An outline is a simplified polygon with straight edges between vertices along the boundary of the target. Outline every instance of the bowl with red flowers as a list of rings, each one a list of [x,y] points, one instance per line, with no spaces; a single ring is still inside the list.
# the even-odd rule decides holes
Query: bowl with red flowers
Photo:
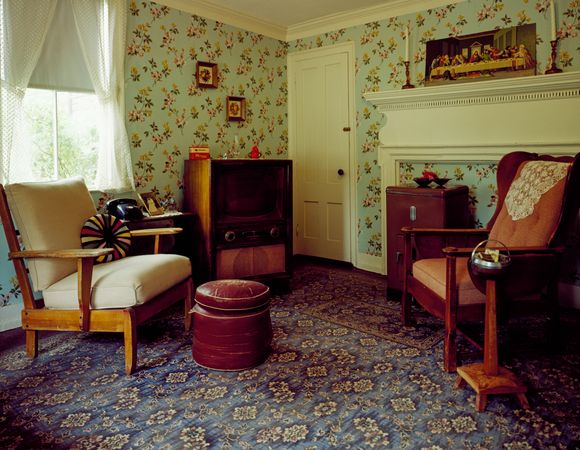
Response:
[[[444,187],[444,185],[451,179],[447,178],[440,178],[437,173],[428,170],[424,170],[421,177],[417,177],[413,179],[420,187],[427,187],[433,182],[440,187]]]

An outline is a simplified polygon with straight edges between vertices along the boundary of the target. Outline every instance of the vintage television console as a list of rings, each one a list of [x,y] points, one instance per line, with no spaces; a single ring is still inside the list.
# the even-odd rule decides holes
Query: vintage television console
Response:
[[[292,161],[288,160],[186,160],[184,174],[184,210],[194,214],[194,244],[193,273],[197,281],[231,278],[249,278],[259,280],[271,285],[278,284],[288,286],[291,274],[292,240]]]

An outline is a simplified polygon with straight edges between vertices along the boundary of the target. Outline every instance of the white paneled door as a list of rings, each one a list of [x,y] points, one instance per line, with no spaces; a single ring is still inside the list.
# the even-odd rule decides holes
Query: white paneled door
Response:
[[[295,216],[295,253],[351,262],[351,237],[350,178],[355,176],[351,169],[350,158],[351,134],[349,66],[349,53],[345,51],[330,51],[321,53],[316,52],[295,58],[290,78],[293,86],[291,119],[293,134]]]

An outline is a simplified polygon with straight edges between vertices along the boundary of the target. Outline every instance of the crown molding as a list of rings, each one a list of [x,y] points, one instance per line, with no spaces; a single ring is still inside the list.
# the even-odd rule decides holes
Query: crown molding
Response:
[[[244,30],[253,32],[286,42],[287,32],[286,27],[273,24],[230,9],[214,5],[202,0],[155,0],[156,3],[186,12],[195,15],[207,18],[239,28]]]
[[[467,0],[392,0],[382,5],[354,10],[346,12],[329,15],[287,27],[275,24],[226,8],[214,5],[204,0],[154,0],[157,3],[192,14],[204,17],[249,31],[287,42],[345,28],[352,27],[393,17],[462,2]]]
[[[329,15],[316,19],[304,22],[288,27],[286,40],[290,41],[341,29],[348,28],[382,20],[397,16],[403,15],[444,6],[451,4],[462,2],[467,0],[392,0],[385,4]]]

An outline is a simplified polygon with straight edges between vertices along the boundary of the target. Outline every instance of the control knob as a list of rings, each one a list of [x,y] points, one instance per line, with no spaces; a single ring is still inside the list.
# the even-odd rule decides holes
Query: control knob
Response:
[[[227,242],[233,242],[236,238],[236,233],[233,231],[229,230],[225,233],[224,237]]]
[[[273,238],[278,238],[280,235],[280,231],[278,227],[277,226],[273,226],[270,230],[270,236]]]

